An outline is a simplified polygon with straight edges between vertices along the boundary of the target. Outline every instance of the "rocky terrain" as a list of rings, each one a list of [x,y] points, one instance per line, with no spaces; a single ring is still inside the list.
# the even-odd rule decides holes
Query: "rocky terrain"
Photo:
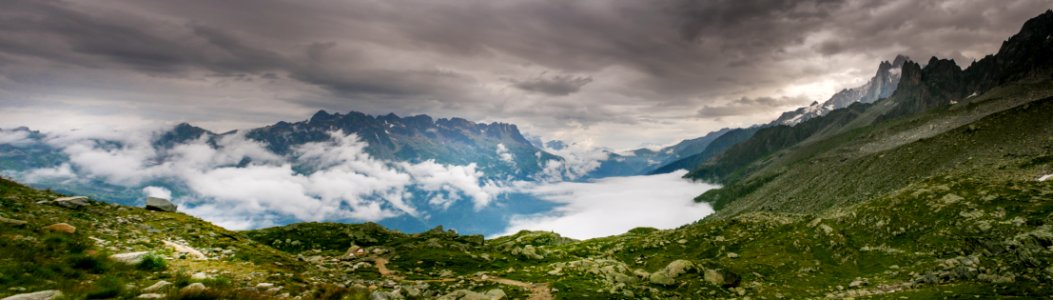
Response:
[[[966,176],[934,176],[866,202],[813,214],[755,212],[722,218],[710,218],[672,230],[637,228],[622,235],[582,241],[568,239],[549,232],[525,232],[488,240],[480,236],[466,236],[438,228],[418,234],[403,234],[372,224],[304,223],[244,232],[231,232],[178,212],[157,211],[80,199],[55,202],[59,195],[27,188],[5,180],[0,191],[0,238],[4,255],[0,262],[0,297],[57,291],[66,299],[145,298],[186,299],[434,299],[527,299],[694,298],[761,299],[800,298],[938,298],[946,296],[1035,297],[1053,295],[1053,222],[1053,180],[982,180]]]

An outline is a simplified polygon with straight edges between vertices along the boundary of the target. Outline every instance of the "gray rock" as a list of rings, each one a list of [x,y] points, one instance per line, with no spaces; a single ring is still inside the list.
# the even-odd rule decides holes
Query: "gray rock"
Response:
[[[165,298],[165,295],[156,293],[146,293],[145,294],[141,294],[135,298],[139,299],[161,299]]]
[[[15,295],[4,298],[1,300],[49,300],[61,297],[63,295],[60,291],[56,290],[45,290],[36,292],[20,294]]]
[[[390,292],[380,291],[375,291],[370,294],[370,300],[387,300],[406,299],[397,291]]]
[[[143,289],[142,288],[142,292],[149,293],[155,292],[160,290],[171,285],[172,283],[162,280],[150,286]]]
[[[714,269],[708,269],[704,271],[703,279],[708,283],[716,285],[722,285],[726,282],[722,273]]]
[[[485,293],[485,296],[489,297],[489,299],[498,300],[502,300],[507,298],[507,296],[505,292],[501,289],[491,289]]]
[[[55,199],[49,203],[57,206],[74,209],[79,208],[90,205],[87,201],[88,201],[88,197],[82,196],[75,196],[71,197],[64,197]]]
[[[184,292],[198,292],[206,290],[207,288],[204,284],[200,283],[193,283],[184,287],[179,291]]]
[[[149,253],[148,251],[143,251],[139,252],[134,252],[115,254],[108,257],[112,260],[123,263],[131,265],[136,265],[142,262],[143,260]]]
[[[169,212],[174,212],[177,210],[177,206],[168,200],[166,199],[154,197],[148,197],[146,203],[145,208],[148,210],[162,211]]]

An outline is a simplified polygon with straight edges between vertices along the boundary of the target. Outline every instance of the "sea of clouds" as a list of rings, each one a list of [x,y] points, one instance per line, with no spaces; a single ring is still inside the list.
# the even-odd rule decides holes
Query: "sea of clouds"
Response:
[[[155,147],[153,142],[167,127],[134,131],[82,130],[47,134],[43,140],[33,140],[23,131],[0,131],[0,144],[23,147],[39,143],[61,151],[69,160],[53,167],[20,171],[12,176],[28,183],[89,185],[96,182],[133,189],[146,195],[173,199],[183,211],[231,229],[245,229],[279,225],[292,221],[322,221],[331,220],[376,221],[403,216],[424,219],[461,201],[468,201],[477,213],[503,194],[515,193],[558,204],[557,208],[546,213],[522,215],[513,213],[507,216],[505,234],[521,230],[548,230],[576,238],[587,238],[621,233],[638,226],[669,228],[697,220],[712,212],[708,205],[694,203],[691,199],[713,186],[682,180],[683,173],[611,178],[588,182],[546,181],[499,181],[487,177],[474,165],[448,165],[427,161],[417,163],[384,161],[370,156],[366,151],[367,144],[354,135],[335,131],[327,141],[303,144],[297,147],[288,155],[276,155],[259,142],[245,138],[243,134],[227,134],[210,142],[206,137],[169,147]],[[593,162],[583,156],[568,156],[567,165],[550,167],[580,173]],[[508,151],[499,145],[494,151],[500,155]]]

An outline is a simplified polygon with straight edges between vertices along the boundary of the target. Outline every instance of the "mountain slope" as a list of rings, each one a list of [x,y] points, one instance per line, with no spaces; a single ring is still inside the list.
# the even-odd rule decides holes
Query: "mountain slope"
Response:
[[[696,168],[704,162],[718,155],[753,136],[762,127],[758,126],[747,128],[737,128],[729,131],[715,140],[702,152],[674,161],[668,163],[650,172],[650,174],[659,174],[670,173],[679,170],[692,170]]]
[[[991,179],[949,174],[918,180],[902,189],[871,197],[870,201],[809,214],[753,212],[722,218],[709,218],[670,231],[639,227],[619,236],[577,241],[546,232],[523,232],[494,239],[462,235],[439,228],[419,234],[404,234],[371,224],[306,223],[234,233],[179,213],[156,212],[91,201],[79,209],[38,203],[58,196],[0,180],[0,204],[9,209],[0,212],[0,238],[8,242],[0,245],[0,259],[0,296],[56,289],[73,298],[130,298],[147,293],[170,299],[366,299],[459,299],[464,297],[533,299],[690,298],[742,299],[879,297],[884,298],[933,298],[950,294],[981,298],[1004,297],[1037,298],[1053,295],[1051,265],[1053,234],[1048,216],[1053,212],[1053,185],[1031,179]],[[1053,160],[1024,156],[1010,159],[1000,173],[1027,172]],[[108,255],[132,251],[156,252],[150,263],[124,265]],[[208,259],[203,261],[164,245],[166,239],[200,250]],[[64,221],[77,227],[73,233],[50,232],[41,226]],[[150,292],[142,290],[164,280],[171,285]],[[204,290],[191,290],[191,284],[203,284]]]
[[[834,130],[814,132],[794,127],[779,135],[763,136],[759,134],[746,143],[768,146],[787,140],[799,139],[781,150],[765,153],[752,148],[731,151],[695,171],[692,175],[727,183],[724,189],[707,192],[697,200],[713,202],[723,215],[765,210],[812,212],[866,200],[871,196],[900,188],[918,179],[940,173],[955,172],[974,173],[981,177],[993,173],[988,169],[1005,167],[998,162],[1007,157],[1050,155],[1041,142],[1050,136],[1051,110],[1048,97],[1053,96],[1053,72],[1042,74],[1032,70],[1053,70],[1048,66],[1027,66],[1027,75],[1000,74],[979,82],[970,74],[983,65],[975,64],[963,72],[950,61],[933,59],[924,69],[910,62],[904,65],[904,76],[899,88],[892,97],[874,103]],[[1047,12],[1026,24],[1020,32],[1032,34],[1038,30],[1053,31],[1044,20],[1053,20],[1053,12]],[[999,53],[986,60],[1012,60],[1009,49],[1037,47],[1007,42]],[[970,97],[963,96],[973,88],[986,86],[986,90]],[[992,85],[997,78],[1018,78],[1015,82]],[[1053,45],[1040,39],[1036,45],[1053,52]],[[1019,70],[1007,65],[1003,70]],[[832,115],[810,121],[829,119]]]
[[[724,128],[708,133],[701,137],[684,140],[674,145],[655,150],[643,148],[634,150],[624,153],[607,152],[607,159],[600,161],[598,167],[587,174],[583,179],[617,176],[629,176],[651,174],[656,170],[676,161],[697,155],[706,151],[714,144],[718,146],[726,143],[725,135],[742,129],[734,129]],[[665,173],[677,170],[673,169]]]
[[[1043,37],[1053,34],[1053,10],[1047,12],[1025,23],[1020,32],[1003,44],[999,53],[979,61],[963,71],[951,61],[933,58],[923,69],[916,63],[908,62],[904,64],[902,80],[892,96],[869,105],[858,105],[849,107],[850,113],[833,114],[813,119],[812,126],[798,126],[763,130],[735,149],[731,149],[719,158],[710,161],[693,171],[689,176],[727,183],[764,167],[769,162],[763,159],[778,151],[799,144],[817,142],[858,131],[900,118],[906,118],[931,111],[948,109],[953,104],[978,103],[975,98],[997,87],[1013,84],[1017,87],[1023,87],[1033,83],[1039,89],[1030,91],[1016,90],[1008,92],[1014,100],[991,106],[980,115],[993,113],[1020,103],[1040,98],[1053,71],[1053,59],[1048,58],[1053,51],[1053,43]],[[1008,61],[1046,64],[1044,65],[1029,65],[1023,68],[999,63]],[[1037,58],[1022,58],[1021,55],[1037,55]],[[933,128],[951,129],[947,127],[933,124]],[[1017,75],[1011,72],[1025,72]]]

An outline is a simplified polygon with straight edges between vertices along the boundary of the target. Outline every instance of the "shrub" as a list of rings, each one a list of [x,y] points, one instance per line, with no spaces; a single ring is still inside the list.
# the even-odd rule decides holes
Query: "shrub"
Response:
[[[100,274],[105,272],[107,269],[107,260],[96,256],[86,255],[74,255],[68,258],[68,264],[75,269],[86,271],[95,274]]]
[[[93,289],[86,294],[86,299],[106,299],[115,298],[121,295],[124,291],[125,285],[119,278],[111,276],[105,276],[96,281]]]
[[[148,254],[143,258],[142,262],[137,265],[138,269],[148,271],[159,271],[167,269],[167,264],[165,260],[159,256],[152,254]]]

